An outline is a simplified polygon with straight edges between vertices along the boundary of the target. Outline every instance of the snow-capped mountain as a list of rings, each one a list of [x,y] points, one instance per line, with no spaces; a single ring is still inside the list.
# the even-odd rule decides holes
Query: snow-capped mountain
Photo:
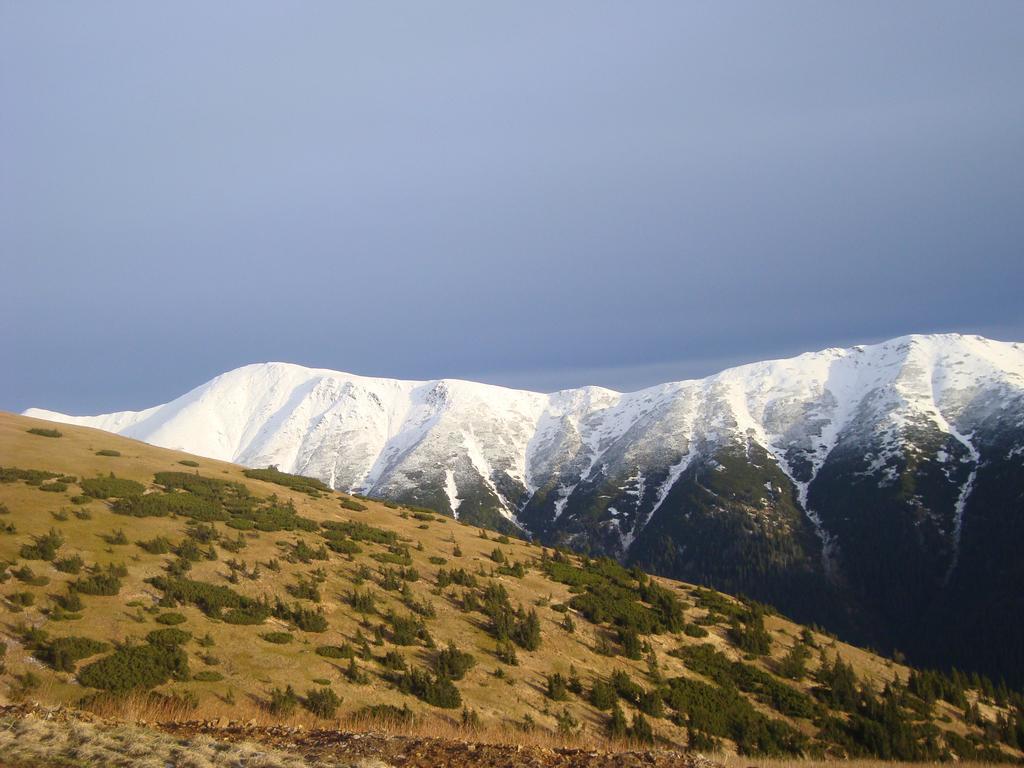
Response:
[[[543,394],[455,380],[417,382],[365,377],[280,363],[253,364],[224,374],[169,403],[142,411],[79,418],[31,408],[26,415],[95,427],[190,453],[315,476],[337,488],[438,509],[472,523],[503,529],[520,528],[543,541],[608,554],[662,573],[771,600],[802,619],[844,625],[871,638],[878,623],[893,628],[884,638],[906,649],[914,643],[910,626],[943,612],[942,600],[981,586],[1001,595],[1020,591],[987,563],[991,551],[1024,542],[1024,345],[961,335],[904,336],[881,344],[823,351],[733,368],[705,379],[668,383],[628,394],[592,387]]]

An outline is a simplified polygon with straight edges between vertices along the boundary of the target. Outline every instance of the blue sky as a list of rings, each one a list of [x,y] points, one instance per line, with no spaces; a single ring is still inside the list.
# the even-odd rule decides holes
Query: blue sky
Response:
[[[961,331],[1024,340],[1024,2],[652,2],[382,3],[282,2],[69,3],[0,1],[0,317],[5,349],[0,408],[45,407],[79,414],[138,408],[165,401],[223,371],[252,361],[275,360],[402,378],[459,377],[546,390],[590,383],[625,389],[712,372],[734,363],[918,332]]]

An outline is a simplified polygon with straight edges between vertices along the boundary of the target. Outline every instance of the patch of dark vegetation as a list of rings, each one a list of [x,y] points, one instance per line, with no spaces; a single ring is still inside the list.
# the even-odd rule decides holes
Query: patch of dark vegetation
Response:
[[[412,695],[427,703],[440,708],[455,709],[462,705],[461,694],[452,682],[445,678],[435,676],[424,670],[412,669],[397,677],[395,681],[398,687],[403,693]]]
[[[20,555],[23,559],[32,560],[53,561],[59,549],[64,544],[64,538],[55,529],[51,528],[48,533],[42,536],[32,536],[32,543],[23,545],[20,550]]]
[[[315,653],[320,656],[325,658],[340,659],[350,659],[355,657],[355,651],[353,647],[346,643],[345,645],[339,646],[328,645],[316,647]]]
[[[79,484],[82,489],[84,495],[99,499],[117,498],[122,499],[129,497],[141,496],[146,489],[143,485],[135,481],[116,477],[112,473],[108,476],[82,479]]]
[[[354,511],[365,511],[369,508],[366,505],[354,500],[350,498],[341,498],[340,503],[341,507],[347,510]]]
[[[152,539],[144,541],[137,541],[135,544],[148,553],[156,555],[168,554],[172,551],[173,546],[169,539],[163,536],[159,536]]]
[[[60,477],[60,473],[52,472],[46,470],[28,469],[22,469],[15,467],[0,467],[0,483],[11,483],[19,481],[25,482],[27,485],[38,486],[44,482],[50,480]]]
[[[310,609],[297,604],[288,607],[278,598],[272,612],[275,617],[288,622],[303,631],[316,633],[326,631],[328,627],[327,621],[322,609]]]
[[[264,600],[257,600],[243,596],[233,591],[229,587],[181,578],[155,577],[146,581],[164,593],[161,604],[169,607],[181,604],[193,605],[210,617],[234,624],[261,624],[271,613],[270,605]]]
[[[247,469],[242,472],[248,478],[269,482],[296,490],[316,497],[324,493],[329,493],[333,490],[320,480],[310,477],[282,472],[273,465],[264,469]]]
[[[76,554],[71,556],[53,560],[54,567],[60,572],[74,575],[78,575],[84,566],[84,560]]]
[[[146,636],[146,641],[151,644],[157,646],[178,646],[183,645],[189,641],[192,637],[191,633],[174,627],[167,627],[150,631]]]
[[[741,754],[786,755],[800,755],[806,750],[808,742],[804,736],[783,721],[769,718],[759,713],[747,699],[734,687],[713,686],[703,682],[679,677],[668,681],[664,702],[678,713],[678,722],[694,733],[729,738],[735,741]]]
[[[301,530],[311,531],[317,529],[316,523],[298,515],[291,502],[280,502],[274,495],[267,499],[260,499],[251,495],[247,487],[240,483],[181,472],[158,472],[154,477],[155,482],[165,488],[167,492],[121,499],[114,504],[114,511],[119,514],[137,517],[154,517],[183,516],[200,523],[225,522],[231,527],[241,530],[255,529],[266,532]]]
[[[96,452],[96,456],[111,457],[121,457],[121,452],[113,449],[102,449]]]
[[[178,464],[181,465],[194,468],[201,466],[198,461],[187,459],[179,460]]]
[[[579,567],[572,564],[567,557],[556,552],[555,556],[544,561],[545,571],[552,580],[568,585],[576,594],[570,600],[570,605],[594,624],[606,623],[641,634],[651,634],[681,631],[685,623],[682,604],[671,591],[661,586],[638,569],[630,570],[607,558],[592,560],[584,558]]]
[[[27,432],[34,435],[51,438],[59,438],[64,435],[59,430],[50,428],[37,428],[29,428]]]
[[[684,661],[686,667],[713,680],[722,686],[733,686],[742,691],[753,694],[756,698],[786,716],[811,719],[820,714],[822,709],[814,699],[805,693],[780,681],[772,675],[755,666],[739,661],[732,661],[708,643],[703,645],[684,646],[672,653]]]
[[[341,521],[334,520],[321,522],[321,535],[329,540],[346,537],[356,542],[368,542],[385,545],[396,545],[399,540],[397,533],[356,521]]]
[[[437,655],[434,661],[434,670],[438,677],[454,680],[461,680],[469,670],[475,666],[476,660],[473,655],[459,650],[454,643],[450,643],[447,649],[441,650]]]
[[[534,609],[527,611],[521,606],[517,609],[512,608],[507,592],[503,586],[496,582],[490,582],[483,592],[481,610],[489,619],[488,629],[494,638],[500,641],[511,641],[529,651],[537,650],[541,643],[541,631],[539,617]]]
[[[335,717],[338,707],[342,704],[342,700],[329,686],[317,689],[312,689],[308,690],[305,698],[302,703],[305,708],[313,714],[320,718],[327,719]]]
[[[763,611],[756,605],[751,611],[744,616],[742,622],[734,617],[729,631],[729,638],[738,648],[746,653],[754,655],[767,655],[771,649],[771,637],[764,627],[763,618]]]
[[[268,632],[260,635],[261,638],[266,641],[273,644],[289,644],[294,640],[294,636],[287,632]]]
[[[189,679],[188,654],[177,644],[159,644],[147,643],[140,645],[123,645],[111,654],[87,665],[78,674],[78,682],[84,686],[120,693],[138,689],[147,690],[172,680],[185,680]]]
[[[36,630],[36,636],[32,645],[32,652],[35,657],[54,670],[74,673],[78,661],[106,651],[110,647],[108,643],[87,638],[71,636],[51,639],[46,639],[45,634],[42,630]]]
[[[80,594],[96,596],[114,596],[119,593],[122,585],[121,579],[127,575],[127,568],[123,565],[115,565],[111,564],[103,568],[96,566],[91,567],[88,575],[74,582],[74,590]]]
[[[46,586],[50,581],[48,577],[36,574],[30,566],[25,565],[15,570],[11,570],[11,574],[21,582],[33,586]]]

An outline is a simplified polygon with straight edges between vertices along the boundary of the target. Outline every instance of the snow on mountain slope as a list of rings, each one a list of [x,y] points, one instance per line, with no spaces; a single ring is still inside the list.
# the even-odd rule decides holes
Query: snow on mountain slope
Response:
[[[623,552],[669,497],[670,490],[692,463],[725,447],[761,447],[790,479],[799,503],[828,548],[828,534],[808,500],[808,489],[837,448],[862,448],[880,473],[907,450],[909,430],[929,428],[952,438],[962,449],[957,462],[979,464],[977,423],[992,424],[992,410],[1011,393],[1024,393],[1024,345],[959,335],[906,336],[876,345],[823,351],[736,367],[705,379],[665,384],[626,394],[595,387],[542,394],[456,380],[417,382],[366,377],[281,363],[249,365],[224,374],[169,403],[142,411],[81,418],[31,408],[26,415],[105,429],[154,444],[253,466],[278,465],[282,470],[316,476],[335,487],[432,506],[478,519],[485,509],[529,529],[552,528],[566,509],[595,508],[613,524]],[[960,484],[956,529],[970,488],[972,474],[953,473]],[[1022,415],[1006,414],[1020,431]]]

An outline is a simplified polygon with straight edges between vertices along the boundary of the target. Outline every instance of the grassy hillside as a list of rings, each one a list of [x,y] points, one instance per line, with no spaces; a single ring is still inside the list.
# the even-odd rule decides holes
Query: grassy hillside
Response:
[[[922,673],[797,625],[758,604],[539,547],[421,510],[350,497],[303,478],[242,467],[165,450],[97,431],[0,414],[0,641],[5,642],[0,700],[72,704],[124,715],[155,710],[185,718],[329,724],[363,718],[404,726],[513,732],[580,742],[660,742],[704,750],[783,756],[851,756],[896,759],[1020,759],[1024,733],[1024,699],[983,679]]]

